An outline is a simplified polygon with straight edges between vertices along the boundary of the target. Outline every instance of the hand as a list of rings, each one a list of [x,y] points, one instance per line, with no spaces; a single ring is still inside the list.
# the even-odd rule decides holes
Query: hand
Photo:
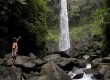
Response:
[[[21,37],[20,35],[17,40],[18,41]]]
[[[21,38],[21,36],[20,36],[17,38]]]

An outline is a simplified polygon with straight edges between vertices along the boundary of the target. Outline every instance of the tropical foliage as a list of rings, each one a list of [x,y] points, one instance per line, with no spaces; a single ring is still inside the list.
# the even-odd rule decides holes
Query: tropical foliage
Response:
[[[42,56],[46,54],[45,52],[46,50],[46,39],[45,37],[47,33],[47,29],[46,14],[47,9],[46,4],[44,0],[0,0],[0,30],[3,32],[0,32],[1,34],[2,35],[6,34],[5,38],[4,36],[2,36],[0,38],[0,43],[4,45],[6,44],[8,44],[8,46],[6,45],[3,49],[5,50],[0,50],[1,51],[5,51],[5,52],[0,52],[1,55],[4,54],[11,52],[11,50],[12,38],[15,37],[21,36],[21,40],[19,42],[19,53],[25,55],[31,53],[29,52],[33,52],[36,55],[41,57]],[[9,49],[6,51],[5,48]],[[5,43],[5,44],[3,43],[4,41]],[[5,46],[1,46],[3,47]]]

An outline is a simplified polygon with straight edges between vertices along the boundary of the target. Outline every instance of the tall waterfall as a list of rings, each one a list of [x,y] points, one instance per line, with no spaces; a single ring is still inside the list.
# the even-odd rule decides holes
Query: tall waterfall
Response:
[[[61,34],[60,32],[59,45],[59,50],[61,51],[65,51],[69,49],[70,47],[70,41],[69,34],[68,21],[68,15],[67,8],[67,4],[66,0],[61,0],[61,6],[60,19],[60,24],[61,32],[60,30]]]

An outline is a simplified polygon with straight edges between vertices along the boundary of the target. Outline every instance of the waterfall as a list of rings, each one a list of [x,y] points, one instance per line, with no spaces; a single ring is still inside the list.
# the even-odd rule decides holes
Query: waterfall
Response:
[[[68,15],[67,8],[67,4],[66,0],[61,0],[61,5],[60,18],[60,27],[61,31],[60,32],[59,45],[59,50],[61,51],[65,51],[69,49],[70,47],[70,41],[69,34],[68,21]]]

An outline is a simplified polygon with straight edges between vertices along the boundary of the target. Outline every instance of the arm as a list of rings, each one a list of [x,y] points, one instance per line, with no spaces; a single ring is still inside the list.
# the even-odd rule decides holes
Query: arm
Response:
[[[17,40],[17,43],[18,41],[21,37],[20,35]]]

